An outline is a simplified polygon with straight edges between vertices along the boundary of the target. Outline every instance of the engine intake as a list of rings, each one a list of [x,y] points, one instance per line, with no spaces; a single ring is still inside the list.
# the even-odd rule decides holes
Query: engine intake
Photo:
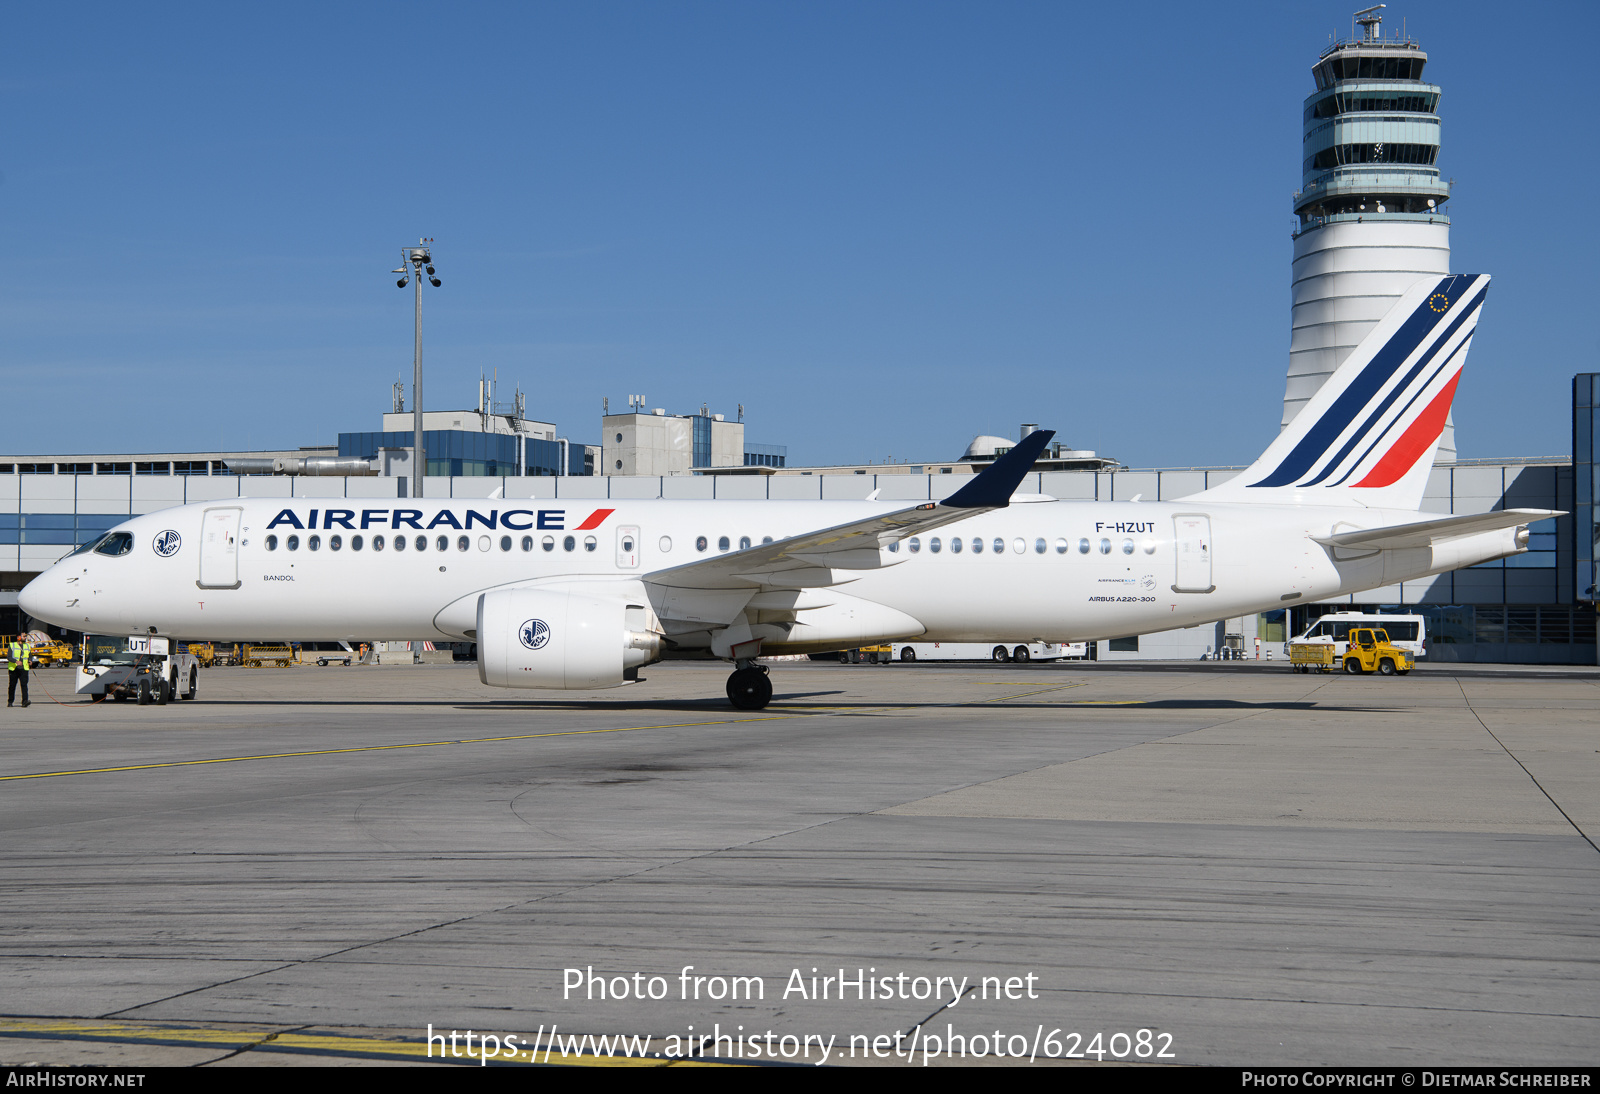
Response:
[[[637,677],[637,669],[660,659],[662,632],[648,604],[630,603],[627,598],[599,596],[573,588],[528,588],[491,591],[479,597],[477,615],[480,681],[491,686],[534,689],[598,689],[618,686]]]

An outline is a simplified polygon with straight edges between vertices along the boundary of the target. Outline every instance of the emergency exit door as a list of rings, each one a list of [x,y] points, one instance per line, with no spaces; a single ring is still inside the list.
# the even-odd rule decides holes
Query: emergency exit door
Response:
[[[640,555],[639,528],[635,526],[622,526],[617,529],[617,564],[619,568],[632,569],[638,567]]]
[[[238,506],[206,509],[203,514],[198,585],[203,588],[238,588],[241,584],[238,574],[238,540],[242,511]]]
[[[1201,514],[1178,514],[1174,516],[1176,557],[1176,571],[1173,591],[1183,593],[1208,593],[1214,590],[1212,547],[1209,516]]]

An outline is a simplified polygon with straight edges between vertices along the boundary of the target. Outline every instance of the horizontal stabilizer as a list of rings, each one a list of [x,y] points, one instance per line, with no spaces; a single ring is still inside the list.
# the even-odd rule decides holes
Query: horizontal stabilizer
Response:
[[[1425,521],[1311,537],[1316,542],[1333,547],[1384,550],[1430,546],[1456,538],[1523,525],[1564,514],[1560,511],[1533,509],[1512,509]]]

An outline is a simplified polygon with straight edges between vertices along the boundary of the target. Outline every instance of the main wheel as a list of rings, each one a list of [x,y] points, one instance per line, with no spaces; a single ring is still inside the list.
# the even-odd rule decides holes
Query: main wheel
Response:
[[[1395,675],[1396,668],[1392,659],[1385,658],[1379,661],[1378,669],[1379,675],[1390,676]]]
[[[186,701],[192,701],[196,698],[197,692],[197,669],[191,666],[186,690],[181,694],[181,698]]]
[[[1344,670],[1346,674],[1353,675],[1359,675],[1364,673],[1358,658],[1349,658],[1344,663]]]
[[[163,678],[157,682],[155,690],[155,700],[158,705],[166,705],[169,701],[171,697],[171,687],[166,679]]]
[[[902,662],[915,662],[917,658],[916,652],[913,647],[903,647],[900,653],[900,658]]]
[[[760,668],[739,669],[731,674],[727,682],[726,689],[727,696],[734,707],[743,710],[761,710],[770,702],[773,691],[769,675]]]
[[[1008,662],[1009,656],[1004,646],[995,646],[991,652],[992,660],[996,662]]]
[[[1027,647],[1023,645],[1019,645],[1013,650],[1012,659],[1017,662],[1029,662],[1031,659],[1031,654]]]

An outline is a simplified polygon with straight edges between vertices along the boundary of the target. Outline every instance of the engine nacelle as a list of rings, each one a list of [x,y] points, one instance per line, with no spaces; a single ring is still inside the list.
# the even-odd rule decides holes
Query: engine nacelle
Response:
[[[592,689],[615,687],[636,678],[638,668],[660,659],[661,630],[648,603],[630,603],[626,597],[597,595],[571,587],[502,589],[483,594],[478,600],[477,629],[479,676],[486,685],[511,688]]]

